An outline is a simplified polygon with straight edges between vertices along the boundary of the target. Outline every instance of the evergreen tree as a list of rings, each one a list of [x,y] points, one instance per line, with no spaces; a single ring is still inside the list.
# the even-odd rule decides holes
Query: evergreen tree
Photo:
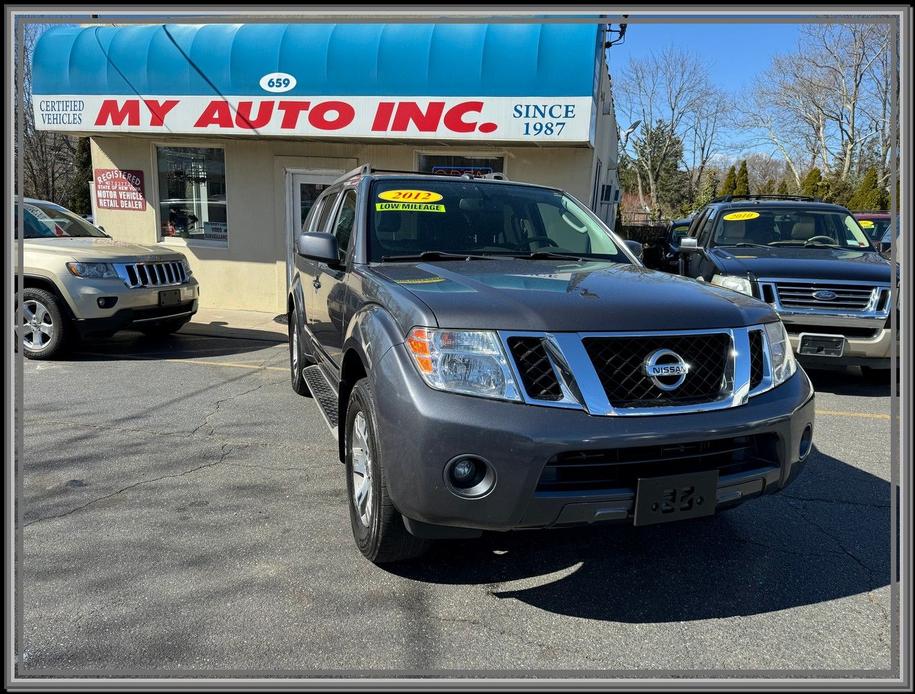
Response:
[[[770,178],[766,181],[758,192],[759,194],[770,195],[775,193],[776,184],[775,180]]]
[[[74,158],[74,175],[67,196],[65,206],[79,215],[88,215],[92,212],[89,185],[93,178],[90,145],[90,138],[82,137],[77,139]]]
[[[718,171],[713,169],[707,172],[694,204],[693,209],[697,210],[702,208],[718,195],[718,191],[720,180]],[[687,213],[693,210],[686,210]]]
[[[732,195],[735,193],[736,181],[736,176],[735,167],[731,166],[728,170],[721,188],[720,195]]]
[[[749,179],[746,160],[742,160],[736,176],[734,195],[741,195],[745,196],[750,194]]]
[[[777,189],[777,195],[789,195],[790,193],[787,181],[783,178],[779,183]]]
[[[821,194],[822,184],[822,175],[819,168],[813,167],[804,178],[801,183],[801,194],[805,196],[817,197]]]
[[[847,205],[851,210],[874,211],[888,209],[888,193],[878,184],[876,167],[869,167],[853,194],[848,201]]]

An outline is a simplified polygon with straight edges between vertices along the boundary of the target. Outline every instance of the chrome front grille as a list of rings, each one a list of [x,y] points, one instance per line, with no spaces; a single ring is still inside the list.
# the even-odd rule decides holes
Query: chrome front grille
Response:
[[[662,331],[646,333],[561,333],[502,331],[500,337],[526,404],[583,410],[592,415],[637,416],[711,411],[745,404],[749,397],[772,388],[771,372],[762,326],[696,331]],[[674,351],[689,368],[678,385],[671,387],[670,379],[677,380],[680,376],[649,376],[655,356],[664,351]]]
[[[890,285],[868,282],[827,280],[823,281],[799,279],[762,279],[758,280],[762,298],[781,312],[792,314],[829,315],[841,315],[865,318],[884,318],[889,314],[890,300]]]
[[[114,264],[116,271],[120,278],[131,288],[176,286],[187,282],[187,277],[183,265],[180,261],[158,261],[156,262],[121,263]]]

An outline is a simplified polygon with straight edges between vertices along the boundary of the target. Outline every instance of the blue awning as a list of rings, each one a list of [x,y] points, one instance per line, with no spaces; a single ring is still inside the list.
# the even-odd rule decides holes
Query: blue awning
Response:
[[[270,72],[295,75],[296,86],[285,93],[289,96],[514,96],[535,97],[592,96],[600,48],[597,24],[229,24],[195,25],[170,25],[59,27],[48,30],[38,41],[33,58],[33,91],[34,95],[245,96],[264,94],[259,81]]]

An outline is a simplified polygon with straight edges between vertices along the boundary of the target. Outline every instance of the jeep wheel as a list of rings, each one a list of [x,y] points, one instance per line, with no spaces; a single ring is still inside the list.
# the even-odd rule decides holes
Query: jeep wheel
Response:
[[[68,330],[57,297],[45,290],[34,288],[25,288],[22,292],[22,315],[17,338],[21,343],[25,357],[36,360],[51,359],[61,351],[67,337]]]
[[[359,549],[366,558],[377,564],[393,563],[413,558],[423,553],[429,547],[429,541],[414,537],[405,528],[401,514],[395,509],[388,495],[383,462],[375,433],[376,411],[373,393],[367,379],[361,379],[351,391],[347,412],[345,431],[346,472],[350,515],[354,539]]]
[[[292,389],[298,394],[302,396],[311,396],[310,390],[303,376],[303,369],[307,364],[302,353],[302,341],[295,312],[290,312],[287,319],[289,340],[290,368],[290,373]]]

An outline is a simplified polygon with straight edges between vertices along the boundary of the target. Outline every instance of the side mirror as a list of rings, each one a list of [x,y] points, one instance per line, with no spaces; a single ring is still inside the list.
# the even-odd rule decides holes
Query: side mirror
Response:
[[[643,258],[643,244],[637,241],[633,240],[625,240],[625,243],[631,252],[641,261]]]
[[[690,253],[698,251],[698,243],[696,238],[686,237],[680,241],[679,248],[680,253]]]
[[[335,265],[339,262],[337,240],[332,234],[320,232],[303,232],[296,237],[296,251],[301,256],[331,265]]]

